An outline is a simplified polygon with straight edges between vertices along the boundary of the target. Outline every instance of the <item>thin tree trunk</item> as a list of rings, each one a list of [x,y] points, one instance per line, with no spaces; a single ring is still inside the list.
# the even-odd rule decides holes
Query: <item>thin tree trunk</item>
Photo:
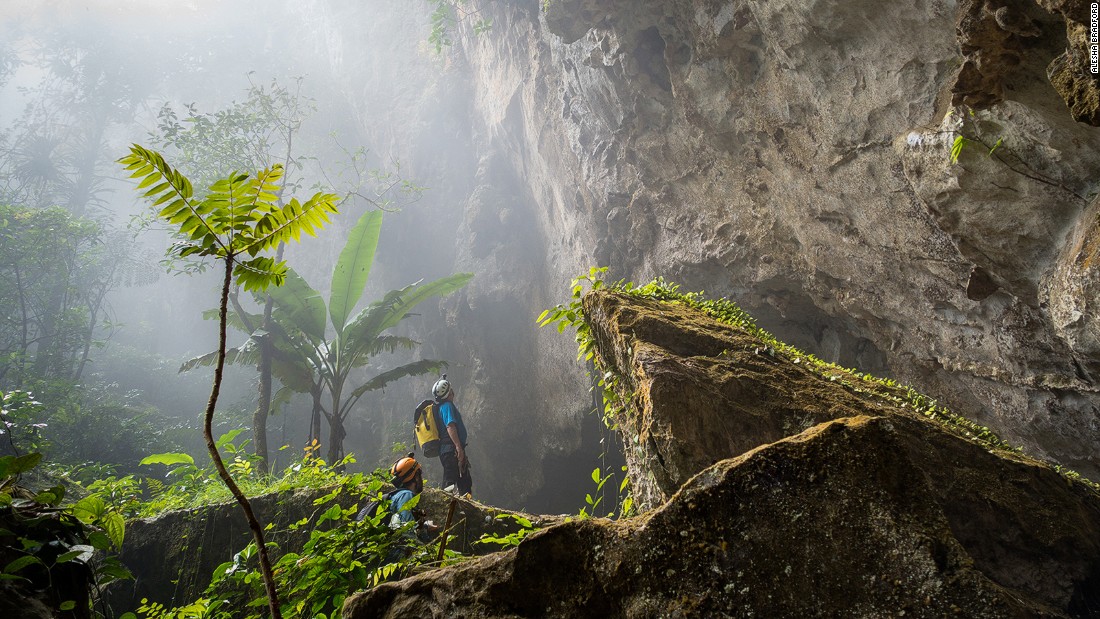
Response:
[[[260,350],[258,400],[252,421],[255,452],[259,459],[259,465],[263,473],[270,472],[268,457],[267,424],[270,413],[272,394],[272,364],[271,339],[270,330],[261,340]]]
[[[219,351],[215,368],[213,385],[204,416],[204,437],[208,451],[220,477],[242,508],[257,546],[260,566],[271,613],[272,619],[282,619],[273,573],[264,538],[263,529],[255,515],[249,501],[234,481],[225,466],[212,435],[212,422],[222,380],[226,354],[228,299],[232,277],[233,259],[231,255],[225,258],[225,269],[219,309]]]
[[[17,384],[21,384],[25,380],[26,374],[28,353],[30,345],[29,328],[30,320],[29,311],[27,305],[27,292],[24,288],[20,271],[16,263],[14,270],[19,297],[21,316],[21,325],[20,354],[18,360],[18,371]]]
[[[267,436],[267,421],[271,411],[272,391],[272,365],[274,352],[270,335],[265,335],[260,346],[259,381],[259,389],[257,407],[253,417],[253,429],[256,455],[260,458],[260,465],[265,473],[270,471]],[[272,316],[274,300],[270,294],[266,294],[261,328],[268,334],[272,332]],[[285,245],[280,243],[277,249],[275,258],[276,262],[281,261],[283,257]],[[279,203],[281,207],[282,186],[279,191]]]
[[[312,444],[314,440],[320,443],[322,408],[321,402],[322,392],[322,386],[316,386],[311,392],[313,399],[313,405],[310,426],[309,443]]]
[[[57,363],[58,321],[64,302],[64,289],[68,284],[67,280],[63,285],[55,286],[49,293],[48,300],[40,321],[37,345],[32,370],[35,377],[44,379],[57,377],[54,373]]]
[[[330,418],[330,432],[327,461],[329,465],[334,465],[343,457],[343,450],[342,445],[346,432],[343,426],[342,420],[339,416],[334,414]]]
[[[100,312],[104,305],[104,299],[111,288],[118,266],[117,259],[112,265],[109,273],[96,293],[94,301],[88,300],[89,323],[84,338],[84,345],[80,361],[76,368],[73,377],[74,382],[79,381],[82,375],[83,370],[90,359],[90,349],[94,336]]]

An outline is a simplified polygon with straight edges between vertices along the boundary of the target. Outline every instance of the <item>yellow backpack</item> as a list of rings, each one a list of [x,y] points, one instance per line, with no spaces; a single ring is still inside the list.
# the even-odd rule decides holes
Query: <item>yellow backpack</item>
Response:
[[[425,457],[437,457],[439,454],[441,434],[441,428],[437,408],[432,400],[423,400],[414,412],[414,431],[416,440],[423,452]]]

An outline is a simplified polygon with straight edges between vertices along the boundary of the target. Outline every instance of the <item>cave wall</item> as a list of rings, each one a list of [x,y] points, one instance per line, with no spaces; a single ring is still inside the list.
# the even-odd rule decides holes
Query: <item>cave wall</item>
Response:
[[[1074,69],[1084,4],[1071,2],[905,0],[885,10],[868,0],[675,2],[610,0],[470,1],[452,31],[456,43],[437,55],[427,46],[427,9],[395,1],[361,3],[316,1],[305,10],[315,21],[318,45],[377,152],[402,159],[406,172],[431,186],[423,199],[387,220],[385,244],[432,249],[390,258],[393,268],[417,264],[428,278],[463,269],[478,274],[466,290],[441,302],[438,317],[427,309],[415,328],[428,356],[446,357],[470,431],[475,480],[482,498],[502,505],[537,509],[553,501],[537,492],[555,472],[542,469],[549,454],[593,458],[600,446],[581,444],[580,420],[590,406],[586,379],[569,338],[533,325],[538,312],[566,298],[569,279],[597,264],[610,266],[612,277],[643,281],[658,275],[738,301],[779,337],[829,360],[898,378],[1002,433],[1031,452],[1098,477],[1100,328],[1095,312],[1097,213],[1094,201],[1100,134],[1086,122],[1095,80]],[[958,132],[969,139],[955,164],[949,157]],[[363,53],[364,41],[385,42],[387,55]],[[425,389],[418,384],[395,391],[410,402]],[[472,32],[478,18],[493,19],[489,33]]]

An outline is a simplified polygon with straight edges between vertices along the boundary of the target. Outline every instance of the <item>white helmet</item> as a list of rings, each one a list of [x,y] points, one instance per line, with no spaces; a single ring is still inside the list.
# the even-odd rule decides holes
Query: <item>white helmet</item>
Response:
[[[446,378],[445,373],[440,380],[435,383],[432,389],[434,396],[440,399],[446,398],[452,391],[451,385]]]

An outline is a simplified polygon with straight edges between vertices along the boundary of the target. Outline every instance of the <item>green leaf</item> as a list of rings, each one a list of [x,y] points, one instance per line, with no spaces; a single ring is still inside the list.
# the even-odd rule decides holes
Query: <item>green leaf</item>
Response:
[[[276,262],[272,257],[260,256],[236,264],[233,272],[239,284],[247,291],[263,292],[271,286],[280,286],[284,283],[287,270],[285,261]]]
[[[394,308],[394,315],[384,324],[384,329],[389,328],[397,324],[409,311],[420,303],[430,298],[438,296],[445,296],[462,288],[473,278],[475,274],[466,272],[453,274],[416,287],[409,295],[401,297],[403,302]]]
[[[217,440],[215,444],[218,449],[222,449],[228,444],[234,441],[236,437],[246,430],[242,428],[238,428],[222,434]]]
[[[101,518],[106,511],[107,506],[105,501],[101,498],[97,496],[91,496],[83,498],[73,506],[73,512],[82,522],[89,523],[93,522]]]
[[[98,531],[92,531],[88,536],[88,543],[97,550],[106,551],[110,550],[112,541],[105,533]]]
[[[288,269],[283,285],[270,290],[269,293],[274,300],[280,313],[285,315],[286,322],[299,329],[316,342],[324,340],[326,308],[320,293],[310,287],[300,275],[292,269]]]
[[[342,511],[341,507],[338,505],[333,505],[323,514],[322,514],[318,520],[318,523],[323,522],[327,520],[337,520],[340,518]]]
[[[116,549],[121,550],[124,541],[125,525],[123,517],[119,513],[111,512],[102,519],[100,523]]]
[[[427,374],[437,374],[447,366],[446,362],[438,360],[420,360],[380,373],[365,383],[354,389],[350,397],[357,398],[366,392],[384,388],[390,383],[401,378],[411,376],[419,376]]]
[[[48,505],[56,505],[60,504],[65,494],[65,488],[62,486],[56,486],[40,492],[35,496],[35,501]]]
[[[4,568],[3,572],[7,574],[13,574],[33,564],[45,565],[38,557],[31,555],[25,555],[7,564]]]
[[[969,140],[961,135],[956,137],[953,143],[950,156],[950,163],[954,164],[958,162],[960,156],[963,149]]]
[[[231,348],[226,351],[225,363],[232,365],[256,365],[259,360],[259,353],[252,344],[251,338],[243,348]],[[218,351],[213,351],[204,355],[187,360],[178,369],[179,373],[187,372],[197,367],[213,367],[217,365]]]
[[[71,600],[63,601],[59,606],[59,611],[69,611],[73,610],[76,606],[76,602]]]
[[[65,563],[71,561],[85,553],[79,550],[75,550],[64,553],[58,556],[54,561],[56,564]]]
[[[101,567],[99,571],[102,573],[109,575],[117,579],[132,579],[133,575],[125,566],[117,564],[109,564]]]
[[[153,454],[142,459],[139,464],[141,465],[158,464],[170,465],[179,464],[194,464],[194,460],[192,456],[184,453],[164,453],[160,454]]]
[[[43,457],[41,453],[34,452],[19,456],[6,456],[0,459],[0,477],[14,476],[30,470],[36,467]]]
[[[381,231],[382,219],[382,211],[374,210],[364,213],[350,233],[348,241],[341,253],[333,272],[332,289],[329,302],[329,312],[332,323],[338,334],[342,332],[352,311],[362,295],[372,267]]]

